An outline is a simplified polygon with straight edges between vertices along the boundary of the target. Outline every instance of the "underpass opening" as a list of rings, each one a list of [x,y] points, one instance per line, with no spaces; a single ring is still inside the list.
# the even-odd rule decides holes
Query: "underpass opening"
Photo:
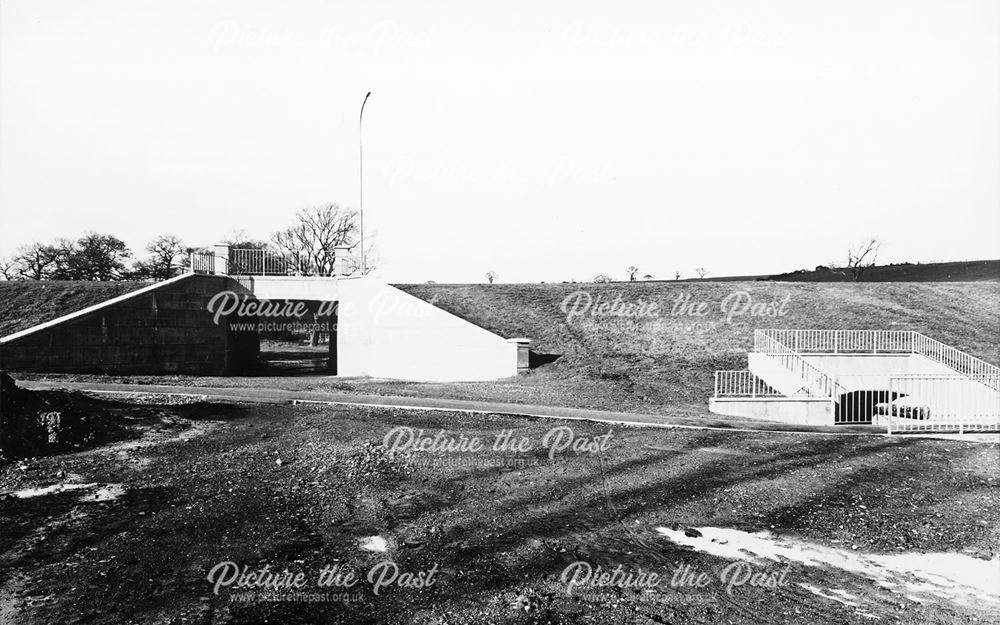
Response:
[[[258,315],[254,329],[260,340],[260,352],[256,369],[258,375],[278,376],[337,375],[337,327],[339,303],[314,300],[285,300],[284,305],[285,314]]]

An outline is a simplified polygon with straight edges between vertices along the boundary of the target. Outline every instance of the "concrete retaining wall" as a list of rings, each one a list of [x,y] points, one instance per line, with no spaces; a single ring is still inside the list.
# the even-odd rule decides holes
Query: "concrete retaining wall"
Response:
[[[880,388],[888,388],[888,381],[891,376],[910,375],[955,375],[955,371],[947,366],[932,360],[920,354],[877,354],[823,355],[805,354],[803,359],[834,378],[849,390]]]
[[[834,426],[834,404],[830,399],[816,398],[775,398],[771,399],[723,398],[709,398],[709,409],[713,413],[722,415],[744,417],[801,425]]]
[[[232,315],[221,318],[217,325],[208,309],[208,301],[221,290],[229,290],[248,297],[253,296],[234,280],[221,276],[185,274],[0,339],[0,361],[5,369],[29,371],[132,374],[177,373],[219,375],[242,372],[254,364],[260,348],[255,332],[234,332],[229,325],[241,320]]]

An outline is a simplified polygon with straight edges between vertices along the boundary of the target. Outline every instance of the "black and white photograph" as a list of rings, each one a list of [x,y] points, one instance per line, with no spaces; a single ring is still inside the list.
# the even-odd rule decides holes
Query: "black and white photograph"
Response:
[[[553,625],[1000,624],[1000,2],[996,0],[680,0],[459,2],[452,0],[0,0],[0,625]]]

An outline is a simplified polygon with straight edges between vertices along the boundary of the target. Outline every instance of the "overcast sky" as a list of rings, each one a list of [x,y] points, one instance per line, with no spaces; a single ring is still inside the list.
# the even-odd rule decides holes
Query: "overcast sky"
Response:
[[[175,233],[191,245],[209,245],[240,229],[261,239],[289,223],[297,209],[324,202],[358,205],[358,111],[365,92],[372,91],[364,121],[366,227],[376,230],[382,275],[390,281],[479,281],[492,269],[506,282],[584,280],[603,272],[622,279],[629,264],[662,278],[703,266],[713,275],[776,272],[844,260],[849,242],[879,234],[885,262],[1000,258],[1000,3],[995,0],[583,2],[333,2],[0,0],[0,256],[27,242],[94,231],[117,234],[137,250],[156,234]]]

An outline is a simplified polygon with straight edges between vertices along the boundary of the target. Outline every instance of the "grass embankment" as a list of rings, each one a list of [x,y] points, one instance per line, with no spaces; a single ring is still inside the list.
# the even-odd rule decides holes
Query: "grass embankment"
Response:
[[[83,309],[136,290],[149,285],[142,282],[32,281],[0,281],[0,338],[8,335]]]
[[[441,397],[635,412],[714,419],[707,411],[707,399],[712,392],[715,369],[746,369],[746,352],[752,348],[754,328],[790,328],[915,330],[993,363],[1000,362],[1000,283],[880,283],[818,284],[758,282],[680,283],[436,285],[399,285],[404,290],[504,337],[530,337],[535,353],[559,358],[525,375],[495,382],[431,383],[341,379],[318,375],[287,377],[268,375],[251,378],[168,376],[137,376],[129,378],[72,375],[70,379],[212,386],[250,386],[323,391],[355,391],[374,394]],[[635,316],[595,315],[602,305],[617,302],[622,306],[645,304],[646,315]],[[565,310],[581,312],[570,317]]]
[[[561,358],[527,376],[504,383],[463,386],[466,394],[502,392],[508,401],[542,403],[547,398],[577,406],[648,411],[704,411],[716,370],[746,368],[746,352],[752,348],[754,328],[791,328],[916,330],[993,363],[1000,361],[1000,283],[915,284],[911,283],[867,284],[713,283],[493,285],[400,285],[402,289],[500,335],[530,337],[537,352],[561,354]],[[589,313],[597,310],[598,302],[657,303],[657,314],[634,317],[568,315],[578,300],[585,304],[590,297]]]

